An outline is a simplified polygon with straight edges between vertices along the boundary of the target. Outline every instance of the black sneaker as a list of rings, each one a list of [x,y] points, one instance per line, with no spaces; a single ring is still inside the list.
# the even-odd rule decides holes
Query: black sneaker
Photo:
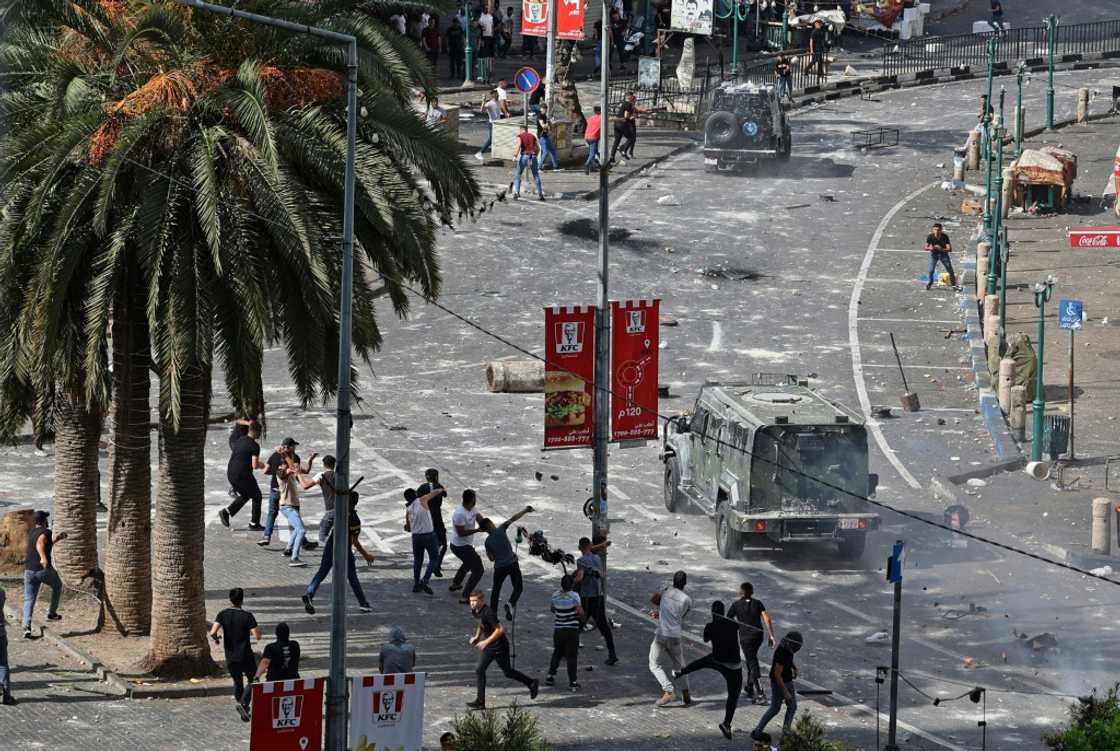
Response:
[[[581,687],[578,682],[570,682],[569,686],[569,690],[574,693],[578,691]]]
[[[545,680],[545,684],[548,686],[555,686],[555,676],[551,674],[548,674]]]
[[[930,290],[932,287],[932,282],[928,282],[925,287],[926,290]]]
[[[318,543],[314,541],[304,541],[301,546],[302,549],[309,550],[313,550],[318,547]]]
[[[359,611],[362,613],[370,613],[374,610],[372,608],[368,603],[363,605],[359,605]]]
[[[611,655],[604,663],[609,666],[613,666],[619,662],[619,658],[615,655]]]
[[[546,201],[546,199],[543,193],[539,195],[539,200],[543,202],[544,201]]]
[[[449,592],[454,592],[462,589],[462,583],[453,583],[449,587]]]
[[[258,540],[256,544],[262,547],[266,547],[270,545],[270,538],[263,538]]]
[[[258,523],[250,523],[247,528],[248,530],[253,531],[264,531],[264,526]]]
[[[419,582],[413,585],[412,592],[414,593],[418,593],[421,591]]]
[[[536,699],[539,692],[539,688],[540,684],[539,680],[534,679],[529,685],[530,697],[533,701]]]
[[[18,704],[17,700],[9,693],[4,693],[0,700],[0,704],[7,706],[14,706]]]
[[[437,578],[443,578],[443,574],[441,570],[437,570],[433,572],[433,576]]]
[[[504,610],[507,621],[513,621],[515,616],[515,612],[514,608],[508,602],[504,604]]]
[[[62,620],[62,615],[57,613],[47,614],[47,619],[51,621],[58,621]]]
[[[732,733],[731,729],[729,725],[725,723],[719,723],[719,729],[726,739],[731,740],[732,738]]]
[[[470,709],[479,710],[485,710],[485,704],[484,700],[479,700],[475,700],[466,702],[466,706]]]
[[[239,702],[236,702],[236,708],[243,722],[250,722],[251,718],[250,714],[247,708]]]
[[[290,548],[286,548],[283,552],[284,557],[289,557],[292,555],[292,551]]]
[[[314,615],[316,611],[312,603],[311,597],[306,593],[301,596],[302,601],[305,611],[310,615]]]
[[[425,593],[430,595],[434,595],[434,593],[430,586],[426,583],[422,583],[420,586],[421,591]]]
[[[230,528],[230,515],[228,509],[223,508],[219,512],[219,518],[221,522],[226,528]]]
[[[32,631],[30,627],[24,629],[23,638],[29,640],[34,638],[32,635]]]

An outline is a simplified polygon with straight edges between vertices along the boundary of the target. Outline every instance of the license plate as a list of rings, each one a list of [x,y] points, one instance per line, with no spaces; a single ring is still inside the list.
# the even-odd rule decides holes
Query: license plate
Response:
[[[705,158],[704,162],[706,166],[707,165],[716,165],[719,161],[715,158]]]
[[[859,519],[854,519],[843,518],[839,520],[839,529],[859,529]]]

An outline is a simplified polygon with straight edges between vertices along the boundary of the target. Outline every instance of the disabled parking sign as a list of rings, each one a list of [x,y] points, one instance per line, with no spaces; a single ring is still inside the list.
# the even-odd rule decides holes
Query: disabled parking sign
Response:
[[[1062,329],[1073,330],[1081,329],[1085,314],[1084,309],[1083,301],[1079,300],[1064,299],[1059,301],[1059,324]]]

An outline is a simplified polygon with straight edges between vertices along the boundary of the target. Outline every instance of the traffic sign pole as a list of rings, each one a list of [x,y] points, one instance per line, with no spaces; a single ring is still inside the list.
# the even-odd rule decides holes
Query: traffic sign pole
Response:
[[[1074,416],[1075,398],[1074,394],[1075,374],[1075,333],[1077,329],[1081,328],[1084,317],[1084,305],[1082,300],[1065,299],[1059,301],[1059,327],[1069,330],[1068,401],[1070,422],[1069,431],[1068,458],[1071,461],[1075,459],[1074,436]]]
[[[1074,351],[1075,329],[1071,328],[1069,331],[1069,354],[1068,387],[1069,411],[1070,420],[1069,435],[1068,458],[1071,462],[1075,459],[1074,440],[1074,384],[1075,380],[1074,375],[1074,360],[1075,356]]]
[[[888,560],[887,571],[887,578],[894,583],[891,671],[888,735],[885,751],[900,751],[896,742],[897,722],[899,665],[902,586],[902,576],[904,541],[898,540],[894,545],[892,555]]]

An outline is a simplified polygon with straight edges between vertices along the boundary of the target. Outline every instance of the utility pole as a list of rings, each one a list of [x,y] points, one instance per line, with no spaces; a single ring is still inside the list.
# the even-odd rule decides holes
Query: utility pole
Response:
[[[892,555],[888,558],[887,580],[894,583],[891,671],[888,736],[885,751],[900,751],[896,742],[898,699],[898,689],[902,588],[902,574],[904,542],[898,539],[893,548]]]
[[[997,41],[994,34],[987,41],[988,66],[987,71],[987,93],[983,101],[982,117],[984,128],[984,146],[986,162],[986,182],[985,201],[983,215],[983,229],[985,235],[991,232],[992,151],[992,93],[995,57]]]
[[[1007,228],[1005,224],[1001,228],[1000,263],[1000,286],[999,317],[1000,321],[999,330],[999,353],[1001,357],[1007,352],[1007,320],[1006,315],[1007,291],[1007,278],[1010,253],[1010,247],[1007,235]]]
[[[1053,80],[1054,66],[1054,59],[1056,44],[1056,32],[1058,24],[1058,18],[1051,14],[1045,20],[1047,35],[1048,69],[1048,85],[1046,97],[1046,127],[1051,131],[1054,127],[1054,97],[1055,93]]]
[[[473,49],[471,39],[471,12],[472,8],[470,0],[464,1],[465,26],[464,33],[465,37],[464,56],[464,71],[465,75],[464,86],[471,84],[473,80]]]
[[[557,11],[557,0],[548,0],[547,19],[546,54],[545,91],[545,102],[548,116],[551,120],[554,116],[552,106],[553,83],[555,76],[556,17]]]
[[[611,320],[609,298],[609,243],[608,239],[609,211],[608,128],[609,114],[610,35],[608,22],[610,17],[608,0],[602,0],[603,32],[601,36],[600,94],[601,126],[599,145],[599,213],[598,302],[596,344],[593,439],[592,540],[597,543],[609,530],[607,494],[607,469],[609,428],[610,342]],[[604,598],[606,593],[607,549],[602,552]]]
[[[1003,167],[1003,140],[1006,132],[1001,119],[1001,123],[995,130],[995,143],[997,151],[997,164],[995,182],[995,202],[990,239],[991,245],[991,255],[988,267],[987,286],[987,294],[991,295],[997,292],[997,273],[996,262],[1000,261],[1000,231],[1002,219]],[[1001,111],[1003,101],[1004,91],[1001,86]],[[1001,294],[1006,291],[1001,290]]]
[[[1015,138],[1016,144],[1015,155],[1017,159],[1022,154],[1022,144],[1024,125],[1023,121],[1024,115],[1022,97],[1024,82],[1029,82],[1030,78],[1030,74],[1027,69],[1025,62],[1021,61],[1017,67],[1017,80],[1018,90],[1016,104],[1015,131]]]
[[[1048,277],[1044,283],[1036,283],[1034,290],[1034,302],[1039,311],[1039,326],[1036,381],[1036,396],[1032,404],[1032,436],[1031,459],[1034,463],[1041,461],[1045,403],[1043,370],[1045,338],[1045,304],[1051,297],[1054,281],[1052,277]]]
[[[339,361],[336,418],[336,488],[349,488],[351,365],[356,132],[358,111],[358,48],[355,36],[195,0],[176,0],[181,4],[203,11],[232,17],[326,40],[347,47],[347,125],[343,207],[342,258],[340,286]],[[326,705],[326,751],[347,751],[348,691],[345,667],[346,637],[346,608],[348,535],[344,533],[349,523],[349,495],[341,495],[336,499],[334,528],[338,533],[332,537],[334,565],[331,575],[332,591],[330,653]]]

